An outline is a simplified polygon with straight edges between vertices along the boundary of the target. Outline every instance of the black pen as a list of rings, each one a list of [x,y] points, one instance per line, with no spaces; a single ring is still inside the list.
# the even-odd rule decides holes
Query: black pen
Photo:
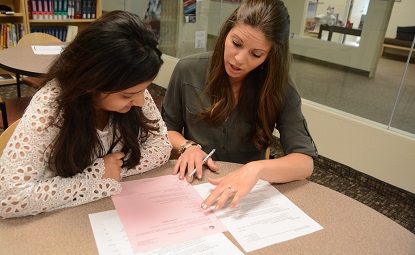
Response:
[[[203,159],[202,164],[206,163],[206,162],[209,158],[215,151],[215,149],[214,149]],[[193,177],[193,176],[196,172],[196,167],[189,175],[189,177]]]

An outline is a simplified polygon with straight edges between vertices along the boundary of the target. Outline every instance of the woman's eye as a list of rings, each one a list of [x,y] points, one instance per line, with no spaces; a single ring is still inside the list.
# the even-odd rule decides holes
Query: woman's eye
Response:
[[[254,53],[252,53],[253,56],[257,58],[261,58],[261,55]]]
[[[122,95],[123,98],[127,99],[131,99],[133,97],[131,96]]]
[[[242,46],[238,43],[234,41],[233,40],[233,44],[238,47]]]

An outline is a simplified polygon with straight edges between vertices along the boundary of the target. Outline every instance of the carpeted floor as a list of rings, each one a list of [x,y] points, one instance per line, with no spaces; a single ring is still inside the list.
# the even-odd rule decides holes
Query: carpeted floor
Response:
[[[415,194],[409,192],[389,184],[344,165],[329,159],[319,154],[319,158],[314,163],[315,165],[313,173],[309,180],[339,192],[352,198],[368,206],[393,220],[415,234]],[[275,157],[282,156],[283,154],[278,138],[275,137],[274,142],[271,147],[271,155],[275,155]]]
[[[354,199],[372,208],[393,220],[415,234],[415,194],[406,191],[369,176],[349,167],[331,160],[321,155],[315,162],[315,166],[314,173],[309,179],[314,182],[337,191]],[[16,86],[0,86],[0,94],[2,98],[9,98],[16,97]],[[271,154],[275,157],[283,155],[279,139],[275,136],[271,149]],[[165,89],[155,85],[151,85],[148,90],[154,95],[164,95]],[[35,92],[32,88],[22,85],[22,95],[27,96],[31,95]],[[3,131],[0,128],[0,133]]]

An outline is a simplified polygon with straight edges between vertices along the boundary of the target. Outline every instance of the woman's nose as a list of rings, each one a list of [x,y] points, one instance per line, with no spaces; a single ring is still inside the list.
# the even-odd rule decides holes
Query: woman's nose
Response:
[[[137,95],[135,98],[134,96],[132,101],[131,101],[134,106],[142,107],[144,103],[144,95]]]
[[[235,59],[237,64],[241,64],[243,63],[245,58],[247,57],[245,55],[247,54],[243,51],[239,51],[235,56]]]

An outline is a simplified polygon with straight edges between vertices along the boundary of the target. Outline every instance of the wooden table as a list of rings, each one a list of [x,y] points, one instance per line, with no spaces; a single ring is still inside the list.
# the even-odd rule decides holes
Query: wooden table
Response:
[[[318,36],[318,39],[321,39],[322,35],[322,31],[327,31],[329,32],[327,41],[331,41],[333,32],[334,33],[340,33],[346,35],[348,35],[361,36],[362,30],[360,29],[349,28],[337,26],[320,25]]]
[[[12,47],[0,51],[0,68],[5,70],[16,74],[17,89],[18,93],[18,97],[20,97],[20,79],[18,79],[18,75],[32,76],[36,77],[46,73],[48,70],[49,66],[58,55],[35,55],[31,47],[32,46],[24,45]],[[64,42],[60,43],[50,43],[36,44],[39,45],[66,45],[67,43]]]
[[[318,184],[305,180],[285,184],[273,185],[301,209],[324,228],[317,232],[255,251],[250,254],[347,254],[401,254],[415,254],[415,235],[388,218],[374,210],[344,195]],[[111,198],[105,198],[98,201],[75,207],[58,210],[34,216],[4,220],[0,220],[0,254],[94,254],[98,253],[88,216],[90,214],[115,209]],[[125,181],[170,174],[176,161],[170,161],[162,167],[143,174],[125,178]],[[219,175],[206,170],[202,181],[195,180],[194,184],[199,184],[207,181],[208,176],[221,176],[230,171],[237,169],[241,165],[225,162],[218,162],[220,169]],[[241,251],[244,251],[229,232],[224,233]]]
[[[19,46],[11,47],[10,48],[0,51],[0,67],[10,72],[17,73],[24,75],[31,76],[38,76],[46,73],[49,67],[52,62],[58,55],[35,55],[31,47],[32,46],[24,45]],[[63,42],[61,43],[44,43],[38,45],[66,45],[67,43]]]

